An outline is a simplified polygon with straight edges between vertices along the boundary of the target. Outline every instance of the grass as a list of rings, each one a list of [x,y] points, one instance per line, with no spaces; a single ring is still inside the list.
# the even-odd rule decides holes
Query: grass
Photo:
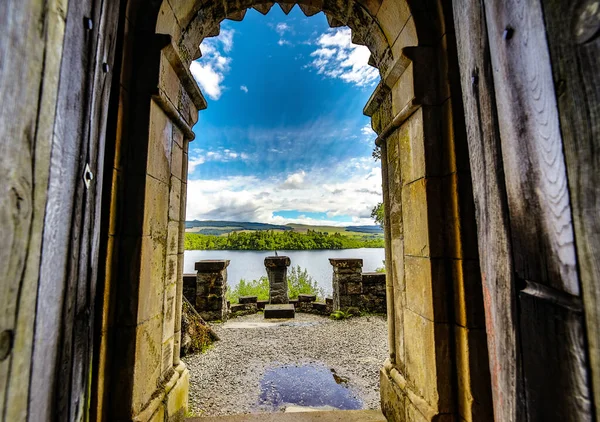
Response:
[[[315,295],[319,298],[324,298],[325,294],[324,290],[318,287],[318,283],[308,274],[307,270],[302,268],[299,265],[291,268],[288,272],[287,280],[288,284],[288,295],[290,299],[296,299],[301,294],[308,294]],[[256,296],[258,300],[269,300],[269,283],[267,277],[262,277],[257,280],[247,281],[244,279],[240,280],[239,284],[233,289],[227,291],[227,299],[233,304],[239,302],[239,298],[245,296]]]

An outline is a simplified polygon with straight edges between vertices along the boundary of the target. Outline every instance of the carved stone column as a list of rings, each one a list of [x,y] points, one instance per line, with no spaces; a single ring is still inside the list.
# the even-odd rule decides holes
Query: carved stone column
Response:
[[[291,262],[289,257],[285,256],[272,256],[270,257],[266,257],[264,261],[268,276],[270,289],[270,304],[289,304],[287,280],[287,268]]]
[[[226,295],[227,283],[227,271],[226,269],[230,262],[229,260],[204,260],[195,263],[195,268],[197,272],[197,283],[195,307],[199,314],[207,321],[218,320],[225,320],[227,311]]]
[[[362,274],[363,260],[352,258],[330,258],[329,260],[333,268],[333,276],[332,280],[333,290],[333,310],[345,310],[350,307],[362,308]]]

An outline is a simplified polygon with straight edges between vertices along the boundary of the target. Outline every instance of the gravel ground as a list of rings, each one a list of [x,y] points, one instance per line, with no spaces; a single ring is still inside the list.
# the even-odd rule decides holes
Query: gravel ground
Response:
[[[211,324],[221,339],[206,353],[187,356],[183,359],[190,371],[189,411],[196,416],[210,416],[267,411],[278,411],[283,409],[265,409],[258,404],[261,392],[260,381],[267,370],[285,365],[312,365],[318,368],[325,367],[335,371],[336,375],[348,380],[344,384],[362,403],[364,409],[379,409],[379,370],[387,356],[387,326],[385,317],[375,316],[353,318],[343,321],[334,321],[325,317],[307,314],[296,314],[295,320],[265,320],[262,313],[233,319],[223,324]],[[232,324],[264,322],[283,322],[283,325],[255,328],[229,328]]]

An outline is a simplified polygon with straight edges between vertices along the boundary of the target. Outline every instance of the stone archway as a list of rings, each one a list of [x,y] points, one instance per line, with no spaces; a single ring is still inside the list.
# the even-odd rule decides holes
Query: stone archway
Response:
[[[285,13],[297,4],[307,16],[324,11],[331,26],[349,25],[354,43],[366,45],[372,53],[371,63],[378,68],[383,78],[363,111],[370,116],[381,147],[386,225],[387,290],[390,357],[381,370],[382,409],[390,420],[451,420],[458,416],[466,420],[490,420],[491,410],[490,386],[471,185],[457,69],[451,11],[435,2],[395,0],[305,0],[278,3]],[[187,148],[194,135],[191,129],[206,104],[188,69],[191,62],[201,54],[198,48],[203,38],[218,34],[220,22],[225,19],[242,19],[249,6],[266,14],[275,3],[252,0],[180,1],[163,0],[137,6],[131,2],[125,18],[119,121],[111,201],[110,243],[108,248],[105,305],[94,376],[92,412],[99,419],[168,420],[182,417],[186,405],[188,373],[179,357],[182,266],[187,174]]]

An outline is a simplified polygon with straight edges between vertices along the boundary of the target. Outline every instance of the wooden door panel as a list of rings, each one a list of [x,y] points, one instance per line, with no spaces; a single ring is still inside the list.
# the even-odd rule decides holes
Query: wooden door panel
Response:
[[[519,296],[519,317],[525,389],[525,404],[529,421],[592,421],[592,414],[584,341],[585,337],[580,308],[578,311],[522,293]]]

